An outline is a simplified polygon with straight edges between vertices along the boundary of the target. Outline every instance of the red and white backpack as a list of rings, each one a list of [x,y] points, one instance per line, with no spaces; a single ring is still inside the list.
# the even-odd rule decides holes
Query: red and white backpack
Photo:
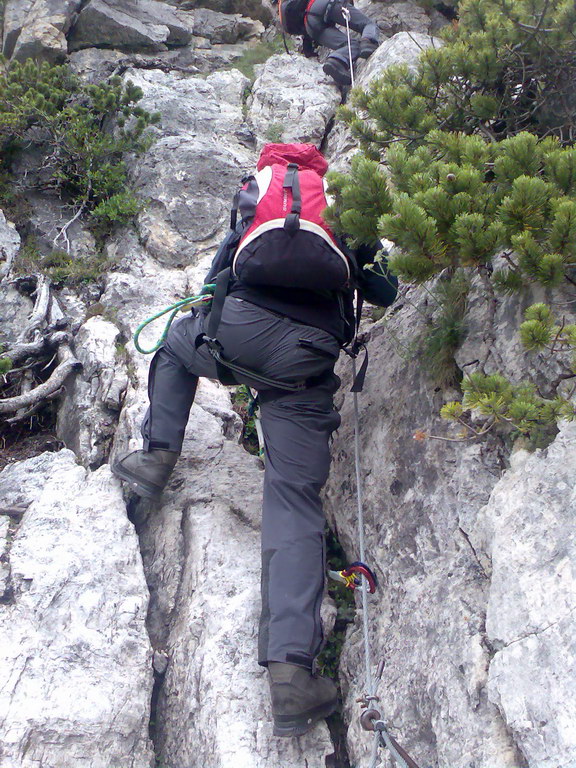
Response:
[[[348,285],[352,274],[351,258],[343,244],[339,242],[322,218],[322,213],[328,204],[324,175],[327,169],[327,162],[313,144],[267,144],[262,150],[255,175],[247,178],[235,198],[232,214],[233,229],[236,225],[238,211],[244,227],[232,261],[232,272],[237,279],[249,285],[300,288],[319,291],[341,289]]]

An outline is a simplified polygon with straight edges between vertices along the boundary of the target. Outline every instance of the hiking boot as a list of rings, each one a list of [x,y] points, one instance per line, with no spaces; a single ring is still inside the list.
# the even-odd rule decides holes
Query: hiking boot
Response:
[[[370,57],[379,46],[379,42],[368,38],[361,38],[359,45],[359,57],[366,59]]]
[[[323,65],[323,71],[331,77],[332,77],[335,82],[340,85],[350,85],[352,81],[350,71],[348,65],[337,59],[329,57]]]
[[[329,679],[314,676],[308,669],[287,663],[269,662],[268,667],[270,678],[270,688],[274,723],[273,732],[274,736],[299,736],[307,732],[320,720],[327,717],[337,708],[337,688]]]
[[[141,497],[152,499],[158,498],[162,492],[178,459],[179,453],[171,451],[154,449],[149,451],[138,450],[124,455],[115,461],[111,469],[112,473],[129,484],[132,489]]]

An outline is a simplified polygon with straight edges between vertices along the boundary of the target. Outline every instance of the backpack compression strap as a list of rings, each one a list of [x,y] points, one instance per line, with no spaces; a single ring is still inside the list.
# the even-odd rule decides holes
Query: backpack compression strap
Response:
[[[283,189],[291,189],[292,193],[292,203],[291,212],[285,217],[284,228],[288,233],[293,234],[300,229],[300,224],[299,217],[301,210],[301,200],[300,187],[298,173],[298,165],[294,163],[290,163],[287,167],[283,183]]]

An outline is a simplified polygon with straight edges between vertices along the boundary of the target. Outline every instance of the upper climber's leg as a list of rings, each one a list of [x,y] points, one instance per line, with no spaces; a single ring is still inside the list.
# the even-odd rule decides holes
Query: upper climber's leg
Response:
[[[320,45],[333,49],[333,53],[329,55],[323,67],[324,71],[332,77],[339,85],[347,85],[351,84],[350,61],[350,53],[348,49],[348,43],[346,34],[334,26],[337,22],[334,16],[335,8],[341,9],[339,2],[330,6],[330,0],[316,0],[310,8],[306,20],[306,30],[309,36]],[[351,44],[352,64],[356,61],[360,54],[360,42],[355,38],[351,38]]]

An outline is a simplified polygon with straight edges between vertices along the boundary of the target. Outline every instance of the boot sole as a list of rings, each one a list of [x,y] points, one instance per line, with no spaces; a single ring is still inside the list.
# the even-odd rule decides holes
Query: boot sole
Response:
[[[328,702],[300,715],[286,716],[274,716],[273,735],[281,737],[293,737],[300,736],[306,733],[314,727],[318,721],[327,717],[335,711],[337,706],[337,700],[333,700]]]
[[[323,69],[324,73],[328,75],[339,85],[344,86],[351,85],[351,77],[342,72],[338,67],[332,65],[332,64],[328,62],[324,64]]]
[[[139,496],[149,499],[158,499],[161,495],[163,490],[154,485],[143,480],[125,468],[118,462],[111,467],[112,473],[119,478],[129,484],[132,489],[136,491]]]

